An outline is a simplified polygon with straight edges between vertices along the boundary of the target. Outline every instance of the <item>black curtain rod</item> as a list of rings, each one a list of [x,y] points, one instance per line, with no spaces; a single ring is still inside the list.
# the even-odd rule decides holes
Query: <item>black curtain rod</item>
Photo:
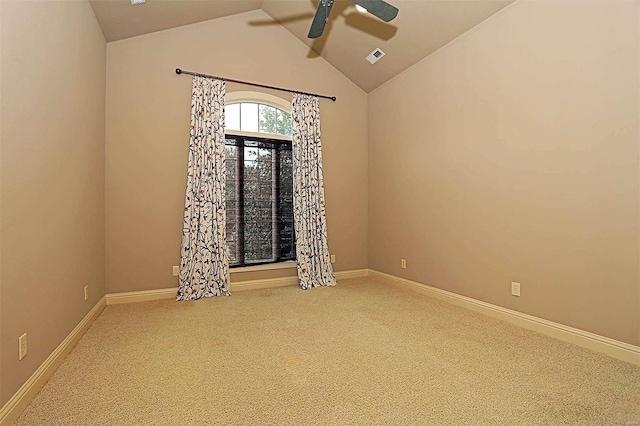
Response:
[[[289,92],[314,96],[321,98],[329,99],[333,101],[337,101],[335,96],[328,96],[294,90],[266,85],[244,81],[215,76],[187,71],[185,71],[179,68],[175,69],[176,74],[185,74],[189,75],[222,80],[237,83],[259,87]]]

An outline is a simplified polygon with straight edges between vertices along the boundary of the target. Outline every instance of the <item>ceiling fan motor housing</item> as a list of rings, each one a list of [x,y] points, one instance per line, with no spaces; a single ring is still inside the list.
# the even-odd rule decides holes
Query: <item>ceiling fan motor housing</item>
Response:
[[[397,15],[398,9],[382,0],[348,0],[352,3],[360,6],[367,10],[372,15],[386,22],[393,20]],[[313,39],[321,36],[325,27],[329,22],[329,15],[335,0],[320,0],[309,31],[308,37]]]

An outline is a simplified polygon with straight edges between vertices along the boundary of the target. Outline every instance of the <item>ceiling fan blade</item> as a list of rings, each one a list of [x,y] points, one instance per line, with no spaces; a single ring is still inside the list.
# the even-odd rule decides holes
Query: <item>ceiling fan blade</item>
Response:
[[[352,3],[361,6],[367,10],[371,14],[386,22],[389,22],[394,19],[397,15],[399,11],[396,7],[389,4],[382,0],[348,0]]]
[[[320,0],[313,20],[307,37],[312,39],[320,37],[322,34],[326,25],[334,0]]]

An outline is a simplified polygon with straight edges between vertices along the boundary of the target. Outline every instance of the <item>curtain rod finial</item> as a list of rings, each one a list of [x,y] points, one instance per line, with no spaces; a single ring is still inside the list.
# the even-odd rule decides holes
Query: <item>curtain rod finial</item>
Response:
[[[337,98],[334,96],[330,98],[332,99],[331,100],[335,102]]]
[[[176,68],[175,72],[177,73],[175,74],[181,74],[182,72],[183,71],[179,68]]]

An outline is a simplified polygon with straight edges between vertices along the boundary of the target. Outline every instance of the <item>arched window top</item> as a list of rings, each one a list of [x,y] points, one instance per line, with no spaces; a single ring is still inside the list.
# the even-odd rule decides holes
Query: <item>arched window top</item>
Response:
[[[291,137],[291,122],[290,105],[286,103],[283,99],[273,96],[255,92],[233,92],[226,95],[225,104],[225,127],[227,131],[235,131],[273,135],[278,135],[287,137]]]

